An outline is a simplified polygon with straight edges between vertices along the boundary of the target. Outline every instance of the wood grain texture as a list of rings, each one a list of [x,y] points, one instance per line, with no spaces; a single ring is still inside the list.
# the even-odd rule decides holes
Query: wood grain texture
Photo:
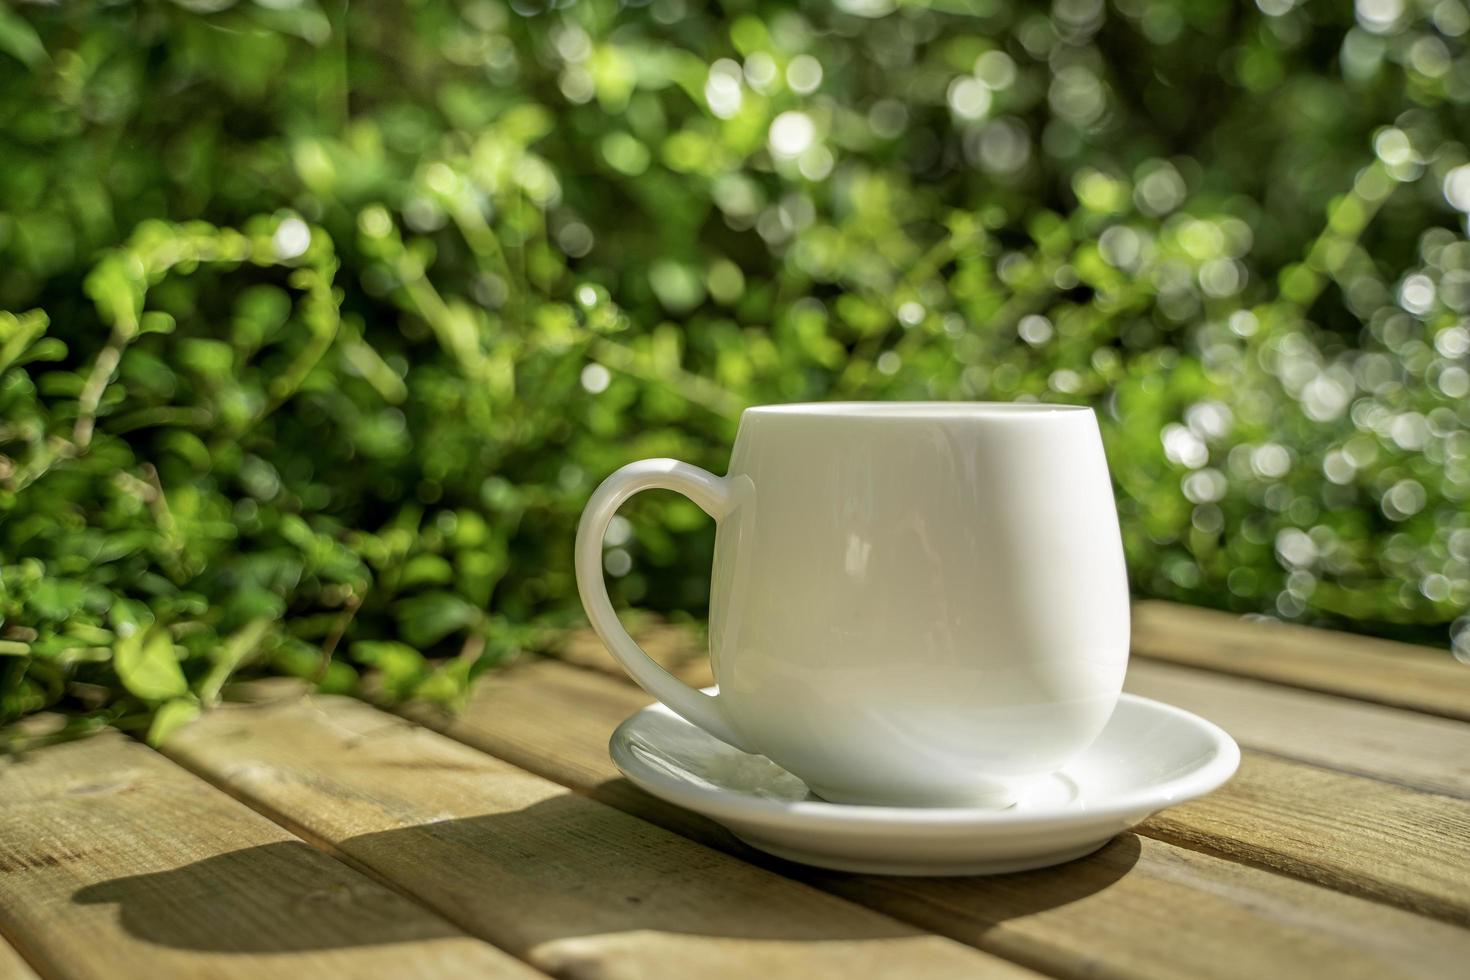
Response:
[[[36,980],[37,975],[29,966],[14,948],[0,939],[0,980]]]
[[[1157,601],[1144,601],[1133,604],[1132,651],[1137,655],[1410,709],[1470,721],[1470,667],[1454,659],[1447,651],[1272,621],[1247,619],[1231,614]]]
[[[165,749],[180,762],[352,863],[421,900],[464,928],[558,977],[727,977],[1030,976],[1029,971],[709,849],[464,745],[352,699],[320,697],[224,708],[179,731]]]
[[[158,978],[166,975],[279,979],[282,975],[362,977],[538,976],[529,967],[456,929],[449,923],[310,846],[142,745],[113,732],[0,760],[0,931],[47,978]]]
[[[1445,718],[1254,680],[1139,658],[1131,662],[1125,689],[1198,713],[1226,729],[1243,747],[1424,790],[1470,800],[1470,725]]]
[[[1178,844],[1270,868],[1349,893],[1363,895],[1462,925],[1470,925],[1470,803],[1247,751],[1237,774],[1225,787],[1198,800],[1159,813],[1140,826],[1141,832]]]
[[[464,741],[677,832],[905,920],[1054,975],[1070,977],[1434,976],[1458,969],[1470,955],[1470,933],[1412,913],[1150,838],[1125,834],[1093,856],[1055,869],[990,878],[908,879],[828,873],[779,861],[747,848],[711,822],[648,796],[620,778],[606,754],[606,741],[614,725],[648,700],[641,691],[605,675],[555,662],[532,663],[481,683],[470,709],[456,719],[418,711],[415,716]]]

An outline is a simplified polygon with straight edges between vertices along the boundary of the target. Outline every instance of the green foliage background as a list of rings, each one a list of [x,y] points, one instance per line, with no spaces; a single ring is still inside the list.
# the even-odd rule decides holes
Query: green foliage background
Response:
[[[1136,592],[1440,642],[1470,658],[1470,373],[1470,167],[1470,16],[1462,0],[1363,0],[1350,4],[1197,0],[761,3],[443,0],[380,4],[301,0],[112,1],[0,7],[0,311],[0,448],[0,720],[57,705],[87,723],[153,724],[155,738],[211,701],[236,671],[287,671],[324,685],[454,701],[475,673],[575,617],[569,541],[582,503],[599,478],[631,458],[668,454],[720,469],[743,404],[838,398],[1040,399],[1094,403],[1103,417]],[[606,555],[626,603],[697,614],[705,600],[711,529],[688,502],[654,499],[635,503]]]

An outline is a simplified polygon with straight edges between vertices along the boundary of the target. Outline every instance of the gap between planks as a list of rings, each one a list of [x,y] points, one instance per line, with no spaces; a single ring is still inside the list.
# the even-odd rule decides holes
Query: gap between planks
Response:
[[[651,975],[744,976],[1031,976],[1028,970],[700,845],[403,719],[347,698],[319,697],[222,707],[173,735],[164,750],[190,769],[326,847],[352,865],[387,881],[477,935],[556,976],[638,978]]]
[[[450,923],[323,854],[157,753],[113,731],[0,759],[0,930],[38,973],[48,978],[152,978],[168,974],[273,980],[283,974],[366,977],[541,976],[530,967],[453,927]]]
[[[621,779],[605,753],[611,728],[648,699],[639,690],[598,673],[540,661],[482,681],[468,710],[455,720],[422,710],[412,716],[467,743],[682,834],[921,926],[1060,976],[1232,976],[1262,974],[1316,976],[1435,975],[1470,956],[1470,932],[1410,912],[1155,839],[1124,834],[1094,856],[1053,869],[991,878],[909,879],[837,874],[783,862],[747,848],[708,820],[649,797]]]

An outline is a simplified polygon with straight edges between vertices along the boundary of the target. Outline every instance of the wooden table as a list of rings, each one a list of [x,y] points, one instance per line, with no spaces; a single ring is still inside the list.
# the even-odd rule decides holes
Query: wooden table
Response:
[[[708,977],[861,976],[1470,977],[1470,670],[1441,652],[1144,602],[1137,607],[1129,689],[1197,711],[1229,729],[1245,749],[1240,774],[1217,794],[1160,814],[1090,857],[1053,869],[991,878],[909,879],[841,874],[792,865],[747,849],[714,824],[646,796],[618,776],[604,749],[612,727],[649,699],[614,672],[593,640],[572,642],[561,659],[526,662],[482,682],[468,711],[453,719],[421,710],[408,719],[350,699],[267,692],[207,714],[157,752],[113,732],[0,761],[0,977],[414,977],[423,976]],[[707,668],[684,630],[647,629],[648,642],[677,674],[707,682]]]

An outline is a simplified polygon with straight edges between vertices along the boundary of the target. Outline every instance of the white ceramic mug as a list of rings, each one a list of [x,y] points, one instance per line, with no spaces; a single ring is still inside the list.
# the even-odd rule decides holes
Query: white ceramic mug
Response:
[[[615,471],[594,493],[579,524],[575,562],[579,591],[592,626],[637,683],[685,719],[738,748],[766,755],[831,801],[891,805],[1008,805],[1029,781],[1057,770],[1099,736],[1120,694],[1128,654],[1129,602],[1117,515],[1096,418],[1088,408],[1033,404],[935,403],[832,403],[766,406],[743,412],[727,477],[669,459],[644,460]],[[709,618],[711,654],[720,692],[711,696],[688,687],[654,663],[621,628],[602,579],[602,547],[607,524],[625,499],[649,487],[684,493],[718,522]]]

